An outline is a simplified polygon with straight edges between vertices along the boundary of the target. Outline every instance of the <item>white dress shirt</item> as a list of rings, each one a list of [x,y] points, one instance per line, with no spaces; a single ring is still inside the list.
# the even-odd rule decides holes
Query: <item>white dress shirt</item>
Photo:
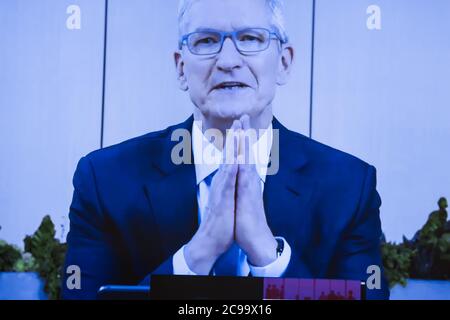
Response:
[[[192,142],[197,184],[198,218],[199,223],[202,221],[209,196],[209,186],[204,182],[205,178],[218,169],[222,158],[222,151],[216,148],[203,133],[201,129],[201,122],[194,121],[192,131]],[[248,262],[246,254],[239,248],[238,276],[248,276],[251,271],[252,276],[263,277],[280,277],[285,271],[289,263],[291,255],[291,248],[285,239],[281,237],[275,237],[284,241],[284,249],[281,255],[274,261],[268,265],[261,267],[253,266]],[[264,130],[257,141],[252,146],[253,158],[255,162],[256,168],[261,180],[261,187],[263,191],[272,144],[273,131],[271,123],[269,128]],[[197,275],[189,269],[184,256],[184,246],[177,251],[173,257],[173,270],[175,275]]]

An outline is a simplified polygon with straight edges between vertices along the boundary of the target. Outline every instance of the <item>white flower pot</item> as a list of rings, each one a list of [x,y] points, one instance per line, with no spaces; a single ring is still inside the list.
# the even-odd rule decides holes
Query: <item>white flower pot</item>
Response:
[[[0,272],[0,300],[47,300],[48,298],[44,291],[44,281],[40,278],[38,274],[33,272]]]
[[[407,279],[407,285],[403,288],[399,283],[391,289],[391,294],[390,299],[393,300],[450,300],[450,280],[427,280]]]

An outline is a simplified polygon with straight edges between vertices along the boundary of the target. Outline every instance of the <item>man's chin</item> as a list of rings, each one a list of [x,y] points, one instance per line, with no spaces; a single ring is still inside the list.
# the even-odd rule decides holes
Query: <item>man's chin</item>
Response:
[[[238,104],[229,104],[220,106],[215,108],[214,112],[211,113],[214,117],[218,119],[228,120],[233,120],[240,119],[243,115],[247,114],[250,115],[253,113],[253,109],[248,107],[250,106],[248,104],[244,105],[240,103]]]

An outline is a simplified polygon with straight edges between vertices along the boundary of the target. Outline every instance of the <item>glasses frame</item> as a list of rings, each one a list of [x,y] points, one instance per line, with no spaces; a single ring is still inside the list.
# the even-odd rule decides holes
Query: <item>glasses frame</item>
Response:
[[[221,52],[224,43],[227,38],[231,39],[237,51],[242,54],[250,54],[264,51],[268,49],[270,45],[270,40],[278,40],[282,45],[287,43],[289,39],[284,39],[277,33],[270,30],[266,28],[246,28],[230,32],[227,32],[214,29],[206,29],[199,31],[192,32],[182,36],[179,42],[179,50],[182,50],[183,45],[186,45],[191,53],[195,55],[202,56],[216,55]],[[221,45],[216,52],[209,53],[203,54],[195,53],[188,44],[188,40],[191,35],[204,32],[213,32],[219,34],[220,36]],[[269,41],[267,41],[267,45],[264,49],[251,51],[244,51],[239,49],[236,43],[236,38],[238,33],[241,33],[247,30],[262,30],[266,31],[269,35]]]

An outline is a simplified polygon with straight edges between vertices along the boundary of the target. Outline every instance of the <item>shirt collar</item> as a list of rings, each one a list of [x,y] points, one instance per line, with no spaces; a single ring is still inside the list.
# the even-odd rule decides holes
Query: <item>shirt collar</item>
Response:
[[[214,163],[205,163],[203,155],[203,150],[213,151],[215,159],[222,159],[222,151],[216,148],[214,144],[209,141],[207,137],[202,133],[200,121],[194,121],[192,129],[192,143],[197,185],[201,182],[208,176],[219,168],[220,161],[214,161]],[[255,163],[258,174],[261,180],[265,182],[272,144],[273,138],[273,133],[272,122],[269,126],[259,138],[252,146],[253,158],[256,159]]]

